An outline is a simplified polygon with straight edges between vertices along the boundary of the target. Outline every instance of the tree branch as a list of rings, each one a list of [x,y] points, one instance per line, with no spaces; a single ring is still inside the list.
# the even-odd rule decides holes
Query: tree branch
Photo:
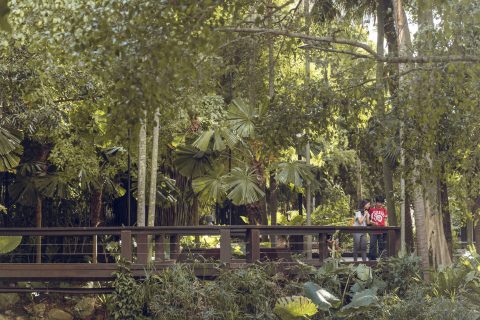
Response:
[[[457,55],[435,56],[423,56],[411,57],[407,56],[397,57],[381,57],[367,44],[354,40],[329,36],[316,36],[282,30],[278,30],[262,28],[248,28],[226,27],[223,28],[217,28],[218,31],[226,32],[249,33],[255,33],[270,34],[278,36],[283,36],[307,40],[307,42],[314,42],[329,43],[342,44],[360,48],[366,51],[370,55],[361,55],[353,52],[342,50],[338,51],[339,53],[343,53],[364,58],[370,58],[381,62],[392,63],[439,63],[462,62],[480,63],[480,56],[470,55]],[[318,49],[326,51],[330,50],[331,51],[336,49],[331,49],[325,50],[325,48],[312,46],[312,49]]]

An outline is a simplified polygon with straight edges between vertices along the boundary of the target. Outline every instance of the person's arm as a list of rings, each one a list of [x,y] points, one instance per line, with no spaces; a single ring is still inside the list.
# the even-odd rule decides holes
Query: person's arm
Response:
[[[389,226],[388,221],[388,212],[386,208],[385,209],[384,213],[385,211],[385,218],[384,216],[385,222],[385,226]]]
[[[369,225],[371,224],[370,218],[370,214],[368,210],[366,210],[365,214],[366,220],[366,224]]]
[[[360,225],[363,224],[363,223],[365,219],[365,215],[360,212],[359,210],[357,213],[357,219]]]

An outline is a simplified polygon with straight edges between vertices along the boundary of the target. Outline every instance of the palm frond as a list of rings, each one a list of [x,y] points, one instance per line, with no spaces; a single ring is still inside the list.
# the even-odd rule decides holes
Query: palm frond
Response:
[[[232,169],[230,173],[225,177],[226,186],[228,191],[228,198],[230,198],[235,205],[244,205],[253,203],[264,197],[264,193],[258,185],[257,182],[257,176],[254,170],[250,168],[241,169],[237,167]]]
[[[226,197],[226,189],[224,173],[223,168],[220,167],[215,170],[212,170],[205,175],[197,178],[192,181],[192,186],[194,191],[199,194],[201,198],[207,201],[214,201],[220,204]]]
[[[175,157],[174,164],[177,169],[183,176],[188,177],[195,177],[200,176],[209,170],[212,166],[211,160],[208,153],[189,146],[178,146],[175,152]]]
[[[247,103],[241,99],[234,99],[228,111],[228,121],[230,122],[232,130],[237,133],[241,137],[250,137],[254,136],[255,130],[255,119],[257,118],[258,114],[254,107]]]
[[[278,183],[285,184],[291,184],[297,188],[304,187],[306,182],[314,182],[315,178],[313,171],[314,167],[303,162],[297,161],[292,162],[284,162],[276,164],[276,173],[275,178]]]

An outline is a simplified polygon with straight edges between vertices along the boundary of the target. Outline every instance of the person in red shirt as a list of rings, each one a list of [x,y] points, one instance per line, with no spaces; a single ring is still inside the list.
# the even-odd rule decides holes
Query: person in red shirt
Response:
[[[369,209],[370,217],[370,221],[372,226],[387,226],[387,220],[388,214],[387,210],[384,206],[384,197],[380,196],[376,196],[375,201],[375,206]],[[369,256],[369,260],[376,260],[378,256],[381,256],[385,248],[385,234],[381,232],[372,232],[370,235]]]

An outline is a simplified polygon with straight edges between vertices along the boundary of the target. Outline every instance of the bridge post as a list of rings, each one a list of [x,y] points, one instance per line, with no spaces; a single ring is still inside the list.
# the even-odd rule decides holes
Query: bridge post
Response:
[[[320,233],[319,236],[319,258],[320,262],[323,262],[328,256],[328,247],[326,233]]]
[[[144,265],[146,265],[148,261],[148,235],[146,234],[141,233],[136,236],[137,246],[137,259],[136,263]]]
[[[247,244],[246,246],[247,250],[246,257],[247,262],[251,263],[255,262],[260,259],[260,233],[258,229],[252,228],[248,228],[247,231],[247,238],[246,236]]]
[[[165,259],[165,252],[164,247],[165,241],[165,237],[162,233],[161,235],[157,235],[155,238],[155,260],[158,261],[164,261]]]
[[[231,234],[230,229],[221,229],[220,232],[220,262],[223,263],[227,264],[231,262],[231,255],[232,257],[231,248]]]
[[[127,261],[131,262],[132,260],[132,240],[131,231],[127,230],[122,230],[121,233],[121,257]]]
[[[396,230],[388,230],[387,233],[387,244],[388,256],[394,256],[396,255],[397,243]]]
[[[177,234],[175,234],[170,236],[170,259],[175,260],[179,257],[180,253],[180,236]]]

